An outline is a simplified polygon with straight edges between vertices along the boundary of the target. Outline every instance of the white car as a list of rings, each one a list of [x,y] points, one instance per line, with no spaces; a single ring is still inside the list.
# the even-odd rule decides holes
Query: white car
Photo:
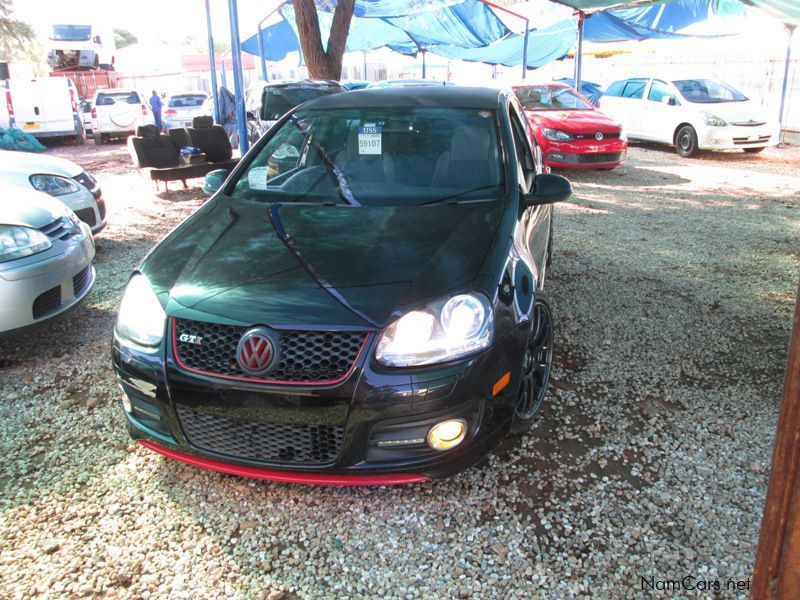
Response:
[[[154,118],[146,97],[141,93],[132,89],[115,88],[98,90],[92,100],[92,132],[96,144],[103,144],[113,137],[126,137],[135,133],[137,127],[145,125],[154,124]]]
[[[46,194],[30,189],[0,185],[0,337],[16,334],[29,327],[50,319],[78,305],[89,292],[95,282],[95,271],[92,264],[95,253],[95,246],[88,226],[80,221],[69,209]]]
[[[665,143],[675,146],[678,154],[684,157],[692,157],[700,150],[741,149],[749,153],[757,153],[769,146],[778,145],[779,129],[777,122],[768,118],[766,111],[729,85],[715,79],[684,79],[666,80],[650,78],[632,78],[613,82],[600,98],[599,109],[622,124],[628,137],[640,140]]]
[[[76,164],[68,160],[43,154],[0,150],[0,184],[14,186],[28,190],[37,190],[52,196],[67,206],[97,234],[106,224],[106,209],[100,186],[93,177]]]
[[[165,129],[188,127],[192,125],[192,121],[194,117],[203,115],[203,106],[209,95],[204,92],[185,92],[171,95],[165,101],[162,114]]]

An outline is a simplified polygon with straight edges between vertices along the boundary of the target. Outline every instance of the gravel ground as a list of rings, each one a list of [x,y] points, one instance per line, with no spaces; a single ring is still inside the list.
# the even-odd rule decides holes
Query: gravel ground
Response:
[[[317,488],[244,480],[170,462],[129,442],[109,358],[111,329],[122,288],[132,267],[157,240],[203,202],[198,188],[161,194],[131,171],[123,145],[52,148],[51,152],[80,162],[100,180],[110,209],[109,227],[98,236],[97,285],[80,309],[32,334],[0,343],[0,594],[6,598],[92,596],[146,598],[411,598],[746,597],[727,586],[750,578],[765,494],[800,260],[800,148],[771,149],[760,155],[715,154],[688,161],[657,147],[633,146],[626,166],[611,171],[569,173],[576,190],[572,202],[557,206],[555,259],[546,290],[556,310],[558,347],[551,394],[538,423],[526,434],[510,437],[481,464],[445,481],[391,488]],[[698,590],[659,591],[688,575]]]

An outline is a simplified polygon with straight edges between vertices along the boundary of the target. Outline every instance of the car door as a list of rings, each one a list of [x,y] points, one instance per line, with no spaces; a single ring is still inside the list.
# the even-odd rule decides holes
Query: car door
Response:
[[[644,78],[631,78],[623,82],[618,96],[602,96],[600,102],[600,110],[622,124],[626,133],[630,137],[641,137],[644,103],[644,94],[648,79]]]
[[[653,79],[647,89],[640,134],[643,139],[670,144],[673,144],[673,135],[680,121],[680,102],[675,91],[670,84],[662,80]]]
[[[515,166],[518,170],[518,179],[520,183],[520,194],[527,194],[533,190],[535,176],[542,172],[542,164],[541,153],[537,146],[532,148],[531,144],[537,144],[526,132],[525,121],[521,111],[512,102],[509,106],[509,115],[515,152]],[[525,250],[535,270],[536,281],[540,281],[540,275],[543,271],[546,257],[551,210],[551,205],[541,205],[525,209],[520,216],[520,232],[523,238],[517,240],[517,245]]]

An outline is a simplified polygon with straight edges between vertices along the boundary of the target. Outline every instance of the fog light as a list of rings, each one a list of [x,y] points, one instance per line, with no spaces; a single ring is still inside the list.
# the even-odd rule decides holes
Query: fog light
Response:
[[[453,448],[462,442],[466,433],[466,422],[462,419],[450,419],[442,422],[432,427],[427,436],[427,441],[430,447],[437,450],[445,450]]]
[[[122,404],[125,411],[129,414],[132,412],[132,405],[130,400],[127,395],[124,392],[122,395]]]
[[[554,160],[564,160],[564,155],[560,153],[552,153],[548,155],[548,158]]]

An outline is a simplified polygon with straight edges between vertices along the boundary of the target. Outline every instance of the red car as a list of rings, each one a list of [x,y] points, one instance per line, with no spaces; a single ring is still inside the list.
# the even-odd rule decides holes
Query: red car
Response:
[[[620,124],[598,110],[574,88],[560,83],[514,86],[514,92],[522,104],[536,140],[543,150],[545,165],[553,167],[606,169],[618,166],[625,161],[627,152],[627,140]]]

